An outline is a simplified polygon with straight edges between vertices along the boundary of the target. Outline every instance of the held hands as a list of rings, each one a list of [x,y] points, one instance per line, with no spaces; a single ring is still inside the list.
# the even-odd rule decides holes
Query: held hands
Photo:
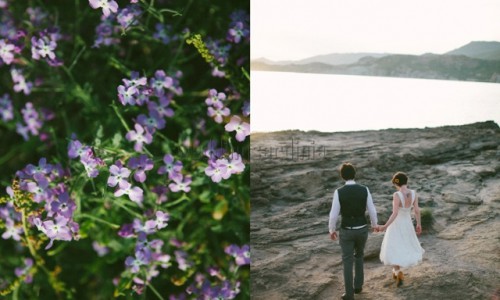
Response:
[[[378,225],[377,225],[372,228],[374,233],[383,232],[386,230],[386,226]]]

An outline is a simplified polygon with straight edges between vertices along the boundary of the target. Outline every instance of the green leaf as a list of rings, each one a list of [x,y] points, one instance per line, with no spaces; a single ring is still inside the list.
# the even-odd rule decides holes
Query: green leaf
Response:
[[[228,210],[228,204],[227,202],[224,198],[220,200],[215,207],[214,212],[213,210],[212,217],[216,220],[221,220],[227,212]]]
[[[200,201],[203,203],[210,203],[210,201],[212,197],[212,193],[210,191],[206,190],[204,190],[199,196]]]
[[[120,146],[121,142],[123,139],[121,134],[119,133],[115,133],[115,135],[113,137],[112,141],[112,145],[117,148]]]

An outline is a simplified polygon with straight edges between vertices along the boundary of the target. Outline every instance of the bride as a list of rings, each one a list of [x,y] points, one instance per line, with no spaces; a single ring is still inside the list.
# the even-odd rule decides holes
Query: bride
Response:
[[[379,231],[386,231],[381,247],[380,255],[380,259],[384,264],[393,266],[393,277],[396,281],[398,287],[402,285],[404,277],[401,267],[409,267],[417,264],[422,261],[422,256],[424,251],[419,242],[417,236],[421,234],[421,227],[420,212],[418,204],[418,198],[415,191],[409,189],[407,185],[408,177],[405,173],[398,172],[392,177],[392,182],[398,191],[393,194],[393,211],[389,219],[385,225],[379,227]],[[411,210],[412,206],[414,210],[416,221],[416,227],[414,230],[411,218]]]

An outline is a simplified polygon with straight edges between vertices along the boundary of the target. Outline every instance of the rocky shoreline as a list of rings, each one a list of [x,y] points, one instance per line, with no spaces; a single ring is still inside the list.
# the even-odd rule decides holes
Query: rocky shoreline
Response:
[[[418,129],[390,129],[386,130],[330,133],[293,131],[252,134],[251,151],[251,258],[251,298],[275,300],[288,299],[339,299],[343,291],[343,285],[340,246],[329,239],[327,225],[333,191],[342,185],[337,169],[343,161],[351,161],[358,169],[357,181],[369,187],[379,214],[379,223],[384,224],[391,212],[391,197],[394,190],[389,181],[395,171],[405,171],[410,177],[409,186],[419,193],[421,207],[432,213],[434,225],[419,238],[426,252],[423,263],[405,271],[407,279],[403,288],[396,288],[390,276],[390,268],[381,264],[378,257],[383,234],[370,234],[365,255],[365,284],[363,293],[356,295],[356,299],[490,299],[500,291],[499,273],[500,267],[500,129],[496,123],[490,121],[468,125]]]

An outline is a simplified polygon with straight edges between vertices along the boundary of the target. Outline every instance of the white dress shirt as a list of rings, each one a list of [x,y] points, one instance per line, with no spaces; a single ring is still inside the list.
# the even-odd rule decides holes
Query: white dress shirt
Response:
[[[336,230],[336,225],[340,212],[340,203],[338,194],[338,190],[335,190],[333,197],[332,207],[330,212],[329,219],[329,232],[332,233]],[[368,188],[367,189],[367,201],[366,203],[369,214],[372,227],[376,226],[378,223],[376,209],[373,203],[372,197]],[[356,184],[354,180],[348,180],[344,185],[351,185]]]

